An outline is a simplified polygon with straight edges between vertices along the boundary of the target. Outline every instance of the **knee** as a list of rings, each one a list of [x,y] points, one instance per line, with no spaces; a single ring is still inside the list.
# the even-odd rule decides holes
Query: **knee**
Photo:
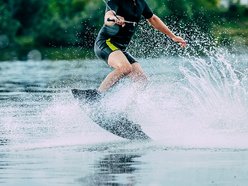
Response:
[[[130,64],[124,64],[126,65],[122,65],[118,66],[117,70],[124,75],[127,75],[132,72],[132,65]]]

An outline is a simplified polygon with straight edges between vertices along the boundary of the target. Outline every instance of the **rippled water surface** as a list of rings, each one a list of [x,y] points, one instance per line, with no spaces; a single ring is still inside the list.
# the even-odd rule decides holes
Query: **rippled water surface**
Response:
[[[134,121],[140,124],[142,128],[153,140],[149,142],[135,142],[122,139],[108,132],[93,123],[70,93],[70,88],[79,88],[83,89],[96,88],[110,70],[104,63],[97,60],[74,61],[6,62],[0,62],[0,184],[4,186],[46,185],[175,185],[215,185],[246,186],[248,182],[248,81],[248,55],[235,56],[218,54],[213,57],[185,59],[177,58],[167,58],[140,60],[151,81],[145,90],[140,93],[128,78],[123,80],[103,99],[108,109],[125,111]]]

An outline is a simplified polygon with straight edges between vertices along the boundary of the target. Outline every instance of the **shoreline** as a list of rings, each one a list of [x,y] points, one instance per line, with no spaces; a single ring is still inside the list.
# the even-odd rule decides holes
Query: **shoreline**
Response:
[[[20,54],[19,55],[17,51],[10,50],[6,50],[2,52],[1,51],[0,62],[13,61],[23,61],[32,60],[36,61],[47,60],[55,61],[64,60],[78,60],[93,59],[97,59],[97,58],[94,53],[93,49],[86,49],[78,47],[62,47],[58,48],[37,48],[26,50],[25,51],[27,52]],[[232,54],[236,54],[238,55],[247,53],[248,49],[248,45],[240,45],[236,44],[233,46],[229,46],[225,47],[219,46],[219,48],[225,48]],[[139,55],[138,58],[140,57]]]

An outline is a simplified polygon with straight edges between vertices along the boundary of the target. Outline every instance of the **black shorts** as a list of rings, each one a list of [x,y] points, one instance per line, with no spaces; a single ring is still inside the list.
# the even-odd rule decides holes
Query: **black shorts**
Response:
[[[98,58],[104,60],[108,65],[108,59],[110,54],[115,51],[119,50],[123,52],[123,53],[126,57],[131,65],[132,64],[138,61],[130,54],[124,50],[122,50],[115,44],[111,42],[111,39],[106,39],[108,40],[97,40],[94,47],[94,51],[95,53]]]

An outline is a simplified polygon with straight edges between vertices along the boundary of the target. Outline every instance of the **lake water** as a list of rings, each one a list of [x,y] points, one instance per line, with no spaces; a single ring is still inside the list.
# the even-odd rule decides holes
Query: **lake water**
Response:
[[[122,81],[104,98],[108,109],[125,111],[134,121],[140,124],[142,128],[153,140],[149,142],[136,142],[122,139],[106,131],[94,124],[70,93],[70,88],[79,88],[83,89],[96,88],[110,70],[103,62],[96,60],[72,61],[54,61],[0,62],[0,185],[7,186],[49,186],[59,185],[63,186],[76,185],[137,185],[158,186],[163,185],[183,186],[187,185],[194,186],[204,185],[225,186],[247,186],[248,180],[248,55],[234,55],[220,52],[208,57],[196,58],[177,58],[167,57],[156,59],[139,59],[148,75],[150,82],[146,89],[138,93],[136,87],[127,78]]]

